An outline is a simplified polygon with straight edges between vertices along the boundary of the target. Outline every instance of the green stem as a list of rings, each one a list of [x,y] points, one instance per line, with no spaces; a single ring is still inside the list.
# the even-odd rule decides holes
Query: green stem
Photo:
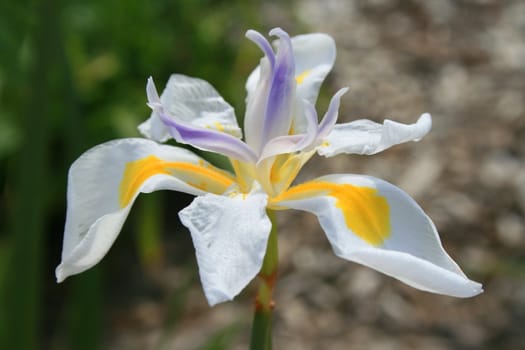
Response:
[[[278,245],[274,213],[268,209],[268,215],[272,223],[272,227],[268,241],[266,253],[261,270],[259,274],[260,284],[255,303],[255,310],[252,329],[252,334],[250,348],[252,350],[272,350],[272,313],[274,308],[273,293],[276,280],[278,261]]]

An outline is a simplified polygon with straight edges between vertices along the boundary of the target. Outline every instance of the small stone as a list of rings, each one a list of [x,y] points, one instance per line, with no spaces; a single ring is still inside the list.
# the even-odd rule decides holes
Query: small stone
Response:
[[[439,177],[444,168],[443,159],[434,154],[425,152],[419,157],[415,159],[410,163],[408,164],[407,169],[400,177],[399,186],[409,193],[412,196],[416,198],[420,197],[426,193],[432,187]]]
[[[485,159],[482,165],[479,173],[480,179],[484,185],[492,187],[500,187],[509,184],[516,175],[519,169],[520,162],[517,158],[512,156],[505,152],[496,152],[488,155]]]
[[[378,289],[381,284],[381,279],[376,271],[372,270],[368,268],[360,267],[361,268],[356,268],[352,275],[349,285],[349,292],[353,295],[359,298],[368,298],[372,295],[376,293]]]
[[[505,120],[511,121],[515,121],[522,117],[525,112],[525,97],[522,92],[514,90],[510,90],[502,93],[498,100],[496,107],[497,116]]]
[[[498,237],[501,242],[507,246],[512,247],[522,244],[525,240],[525,229],[523,221],[521,217],[515,214],[507,214],[497,219],[496,223],[497,233]]]
[[[520,206],[523,213],[525,213],[525,167],[518,172],[518,173],[514,179],[514,183],[513,183],[515,188],[516,198]]]

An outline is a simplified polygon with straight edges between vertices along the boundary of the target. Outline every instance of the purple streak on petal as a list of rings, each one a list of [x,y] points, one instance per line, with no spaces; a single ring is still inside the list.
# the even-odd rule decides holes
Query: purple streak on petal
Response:
[[[235,159],[247,162],[255,163],[257,157],[248,145],[242,141],[228,134],[218,131],[191,126],[178,121],[166,114],[163,108],[157,108],[156,111],[176,141],[187,144],[199,149],[219,153]]]
[[[305,115],[307,123],[306,133],[290,135],[279,136],[269,141],[265,146],[259,159],[259,162],[266,158],[276,155],[306,150],[318,139],[317,117],[317,113],[314,106],[308,100],[303,100],[305,107]]]
[[[296,85],[295,78],[295,65],[291,41],[287,33],[278,27],[270,31],[270,35],[275,35],[280,38],[280,42],[276,58],[275,68],[272,73],[272,78],[265,112],[263,130],[263,144],[273,138],[287,134],[291,123],[291,111],[294,100],[293,96]]]
[[[268,59],[269,60],[272,71],[275,65],[275,55],[273,50],[267,39],[261,34],[259,32],[250,29],[246,32],[245,36],[250,40],[256,44],[263,52]]]
[[[341,89],[333,96],[331,100],[327,111],[324,116],[319,125],[318,136],[319,138],[323,138],[327,136],[335,125],[337,121],[341,97],[348,91],[347,87]]]

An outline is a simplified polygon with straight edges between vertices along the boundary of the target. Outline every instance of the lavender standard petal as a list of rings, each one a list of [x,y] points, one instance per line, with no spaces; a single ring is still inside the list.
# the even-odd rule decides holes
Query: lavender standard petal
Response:
[[[245,35],[248,39],[255,43],[264,53],[265,55],[268,59],[270,63],[270,64],[272,71],[275,65],[275,55],[273,50],[271,46],[265,37],[258,32],[254,30],[248,30]]]
[[[343,94],[344,94],[349,90],[346,87],[341,89],[333,96],[331,100],[327,111],[324,116],[319,125],[318,137],[323,138],[330,132],[336,123],[340,104],[340,100]]]
[[[273,138],[284,135],[288,133],[291,121],[291,112],[294,99],[295,85],[295,67],[291,41],[287,33],[279,28],[274,28],[269,35],[275,35],[280,38],[280,42],[276,59],[275,67],[272,73],[272,79],[265,112],[263,130],[263,144]]]

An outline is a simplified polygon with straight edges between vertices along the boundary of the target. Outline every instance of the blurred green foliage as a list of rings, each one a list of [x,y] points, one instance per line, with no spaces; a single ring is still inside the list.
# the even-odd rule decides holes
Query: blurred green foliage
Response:
[[[154,1],[139,0],[43,1],[0,1],[0,312],[0,349],[102,349],[107,321],[105,312],[103,267],[97,267],[60,285],[55,284],[53,271],[59,260],[64,219],[67,170],[72,161],[88,148],[113,138],[139,136],[135,127],[149,116],[145,95],[146,78],[152,75],[160,88],[173,72],[197,76],[210,81],[231,104],[242,108],[244,97],[244,80],[258,60],[259,52],[242,37],[248,27],[260,30],[259,3],[255,1],[198,0]],[[153,270],[163,263],[162,235],[163,231],[163,195],[155,195],[138,202],[134,212],[136,225],[126,225],[125,230],[135,232],[119,239],[132,241],[145,271]],[[227,328],[207,345],[206,349],[225,349],[234,328]],[[184,295],[172,302],[174,312],[179,312]],[[167,315],[167,328],[178,318]]]

